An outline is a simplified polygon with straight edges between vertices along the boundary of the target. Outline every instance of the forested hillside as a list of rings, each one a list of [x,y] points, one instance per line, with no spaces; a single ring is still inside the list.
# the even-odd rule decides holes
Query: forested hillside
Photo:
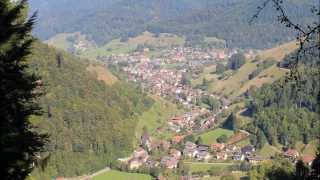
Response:
[[[264,48],[273,46],[280,42],[287,41],[294,38],[294,34],[284,28],[276,21],[277,17],[276,12],[272,7],[267,7],[257,20],[251,25],[248,23],[255,13],[257,8],[263,2],[254,0],[233,0],[223,1],[201,0],[194,1],[190,0],[122,0],[110,1],[94,0],[90,1],[86,0],[60,0],[54,1],[30,0],[32,11],[39,10],[39,22],[35,34],[43,39],[47,39],[59,33],[68,32],[70,33],[80,31],[101,46],[113,39],[132,37],[142,33],[147,30],[153,33],[172,33],[185,36],[190,43],[196,43],[206,36],[211,36],[226,40],[227,44],[231,47],[252,48]],[[284,5],[289,9],[288,14],[295,22],[305,24],[309,23],[312,19],[310,13],[311,5],[316,5],[317,0],[305,1],[299,1],[287,0]]]
[[[144,112],[153,104],[153,100],[149,98],[132,85],[119,81],[115,82],[111,87],[102,81],[98,81],[96,76],[92,73],[86,70],[87,66],[86,62],[69,55],[63,52],[59,52],[40,43],[35,43],[32,56],[29,58],[31,71],[34,71],[42,77],[41,88],[45,92],[45,96],[39,100],[44,112],[42,116],[30,118],[33,123],[39,125],[42,131],[50,135],[50,142],[47,146],[47,150],[50,154],[48,165],[44,173],[35,172],[36,176],[47,174],[42,179],[60,176],[66,177],[86,174],[104,168],[117,158],[126,156],[132,151],[135,134],[135,129],[137,122],[136,117]],[[49,153],[44,153],[41,158],[47,157]]]
[[[271,85],[264,85],[259,89],[248,93],[251,99],[248,104],[248,108],[253,118],[253,123],[248,126],[247,130],[257,135],[257,139],[252,142],[259,147],[262,147],[266,141],[267,142],[272,145],[277,145],[278,142],[286,147],[294,147],[297,142],[301,141],[305,144],[309,144],[311,140],[318,138],[320,133],[319,110],[319,86],[320,88],[319,80],[320,76],[319,69],[319,65],[315,65],[318,61],[318,55],[305,56],[300,60],[304,63],[299,63],[299,67],[293,78],[285,77]],[[295,52],[287,57],[296,57]]]

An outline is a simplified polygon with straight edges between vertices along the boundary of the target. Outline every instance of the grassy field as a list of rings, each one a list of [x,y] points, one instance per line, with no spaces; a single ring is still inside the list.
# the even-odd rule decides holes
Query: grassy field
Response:
[[[217,129],[210,131],[200,135],[201,139],[203,140],[203,144],[209,145],[213,143],[216,143],[216,140],[219,136],[223,135],[227,135],[229,138],[232,134],[233,136],[233,131],[227,129],[217,128]]]
[[[317,150],[317,148],[319,145],[316,140],[311,141],[309,144],[306,145],[301,142],[297,142],[295,146],[295,150],[296,148],[301,154],[306,155],[315,155],[315,154]]]
[[[197,162],[185,162],[185,164],[189,166],[192,173],[193,172],[207,172],[209,169],[214,168],[223,171],[228,170],[228,166],[229,167],[233,165],[237,165],[234,163],[213,163]]]
[[[136,136],[138,139],[141,135],[143,130],[144,125],[148,129],[149,133],[153,136],[155,136],[161,139],[165,139],[171,137],[172,135],[170,131],[167,131],[165,127],[167,126],[167,120],[171,117],[182,112],[182,110],[179,110],[176,105],[159,97],[153,96],[155,102],[151,108],[147,111],[142,114],[138,119],[139,119],[139,123],[137,124],[136,131]],[[162,130],[158,130],[162,132],[157,131],[158,127]]]
[[[297,46],[295,42],[290,42],[274,48],[263,51],[257,55],[260,57],[260,61],[253,63],[251,59],[247,59],[245,64],[241,68],[234,72],[230,71],[224,73],[228,75],[226,77],[220,80],[218,78],[219,76],[211,72],[215,72],[215,66],[210,66],[204,69],[204,70],[200,75],[200,77],[192,81],[192,85],[195,86],[202,83],[203,77],[212,82],[209,87],[209,91],[216,94],[221,94],[233,98],[244,93],[252,86],[260,87],[264,84],[273,82],[286,74],[287,71],[279,68],[275,65],[263,70],[260,74],[251,80],[248,79],[248,77],[253,71],[257,69],[257,64],[262,61],[270,59],[273,59],[277,61],[281,61],[286,55],[295,50]]]
[[[185,42],[184,38],[179,37],[175,35],[169,34],[161,34],[157,37],[155,37],[153,33],[146,32],[134,38],[129,38],[127,42],[120,42],[120,39],[115,39],[108,43],[103,46],[97,48],[93,48],[81,53],[81,57],[92,59],[94,59],[98,56],[108,56],[113,54],[128,53],[133,52],[138,46],[139,45],[143,45],[146,47],[150,47],[154,48],[158,51],[162,48],[167,48],[173,46],[182,46]],[[153,52],[150,52],[146,54],[153,54]]]
[[[264,157],[268,157],[273,156],[276,154],[281,153],[281,150],[280,150],[274,146],[272,146],[267,143],[261,148],[263,149],[259,150],[258,154]]]
[[[149,175],[134,173],[129,173],[117,171],[112,170],[103,174],[93,177],[93,180],[150,180],[153,178]]]

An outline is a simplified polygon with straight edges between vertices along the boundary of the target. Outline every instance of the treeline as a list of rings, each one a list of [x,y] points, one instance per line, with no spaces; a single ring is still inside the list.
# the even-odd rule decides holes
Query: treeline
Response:
[[[149,98],[136,87],[130,84],[119,82],[111,86],[106,85],[103,81],[98,81],[94,75],[86,71],[86,63],[82,60],[77,59],[62,52],[58,52],[39,43],[35,43],[33,50],[33,54],[30,58],[30,70],[38,73],[42,78],[41,82],[45,96],[39,100],[44,112],[43,116],[30,118],[32,122],[40,126],[42,132],[50,134],[50,141],[46,146],[46,153],[40,155],[43,160],[49,157],[46,168],[44,172],[37,171],[33,174],[41,179],[48,179],[52,177],[69,177],[81,175],[97,171],[107,166],[118,158],[128,156],[133,150],[133,143],[135,135],[135,128],[137,123],[136,116],[142,113],[149,108],[153,104],[153,100]]]

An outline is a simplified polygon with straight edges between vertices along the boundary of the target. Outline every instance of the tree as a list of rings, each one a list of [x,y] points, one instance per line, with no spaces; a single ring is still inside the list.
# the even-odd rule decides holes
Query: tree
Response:
[[[302,160],[299,160],[296,164],[296,174],[295,174],[297,179],[305,179],[307,176],[309,172],[309,168],[306,166]]]
[[[57,67],[60,68],[61,68],[62,64],[64,59],[62,53],[59,53],[56,58],[57,62]]]
[[[38,77],[27,72],[28,66],[25,61],[30,52],[33,39],[30,34],[36,17],[34,14],[29,20],[25,19],[21,20],[21,13],[24,11],[27,4],[27,0],[22,1],[13,6],[10,0],[0,0],[0,73],[1,81],[0,92],[1,96],[0,105],[1,129],[0,133],[1,145],[0,153],[1,159],[1,175],[2,179],[25,179],[34,167],[33,164],[37,159],[38,153],[42,151],[47,137],[36,132],[34,127],[28,119],[32,115],[40,115],[40,110],[34,100],[39,96],[36,92]]]
[[[198,145],[204,144],[203,143],[203,141],[201,137],[199,136],[196,141],[195,143]]]
[[[239,126],[240,126],[239,121],[234,113],[231,113],[223,124],[223,127],[227,129],[234,130],[234,131],[238,130]]]
[[[242,53],[239,53],[232,55],[229,60],[228,63],[228,65],[229,69],[236,70],[240,68],[241,66],[245,64],[245,57]]]
[[[215,140],[219,143],[226,143],[228,139],[227,135],[223,134],[223,135],[220,136]]]
[[[225,66],[221,63],[217,63],[216,69],[216,73],[219,74],[223,74],[225,71]]]
[[[316,157],[313,161],[311,167],[310,179],[320,179],[320,148],[318,148],[318,152],[316,153]]]

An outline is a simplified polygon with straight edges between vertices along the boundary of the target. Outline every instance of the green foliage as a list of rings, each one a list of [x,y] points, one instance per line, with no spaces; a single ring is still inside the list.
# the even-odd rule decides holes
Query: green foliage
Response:
[[[35,115],[40,115],[40,110],[38,104],[34,101],[40,96],[39,88],[37,82],[39,78],[35,74],[27,72],[28,64],[26,64],[26,58],[30,53],[31,46],[34,41],[30,34],[35,20],[35,15],[28,19],[25,18],[25,9],[27,0],[18,2],[13,6],[9,0],[0,0],[0,75],[1,79],[0,94],[0,108],[1,126],[0,135],[1,147],[0,151],[1,161],[1,178],[5,180],[21,180],[25,179],[34,168],[33,164],[39,161],[38,155],[42,151],[47,138],[46,134],[41,136],[41,132],[36,129],[29,120],[30,116]]]
[[[201,99],[202,103],[206,104],[209,108],[210,110],[215,112],[219,110],[220,106],[220,101],[217,99],[208,95],[204,95],[206,96],[202,96]]]
[[[240,128],[240,124],[239,120],[235,114],[236,113],[231,113],[225,121],[222,126],[223,126],[223,128],[236,131],[237,130]]]
[[[260,1],[246,0],[229,1],[187,0],[177,0],[173,1],[167,0],[162,1],[154,0],[97,0],[93,1],[81,0],[66,0],[47,1],[44,3],[40,3],[36,0],[31,0],[31,6],[34,10],[38,10],[43,14],[35,33],[46,39],[58,33],[65,32],[75,32],[79,31],[87,35],[99,44],[104,44],[110,40],[122,37],[125,41],[128,37],[133,37],[147,30],[155,34],[164,33],[171,33],[186,36],[190,44],[197,44],[203,41],[204,37],[216,37],[220,39],[225,39],[228,46],[237,47],[265,48],[294,38],[295,34],[279,25],[276,20],[276,11],[269,7],[264,10],[264,15],[260,17],[251,25],[248,23],[251,19],[258,6],[262,6]],[[293,9],[288,12],[288,16],[295,22],[312,22],[312,16],[310,12],[310,3],[304,1],[301,3],[297,1],[286,1],[286,8]],[[51,19],[55,16],[55,20]]]
[[[216,73],[219,74],[223,74],[224,73],[226,69],[224,65],[225,64],[219,63],[217,63],[216,68]]]
[[[251,170],[249,172],[249,178],[253,180],[267,179],[274,180],[278,180],[283,179],[290,180],[294,179],[294,171],[295,169],[292,163],[288,160],[280,158],[278,158],[270,164],[264,164],[257,166],[253,166]]]
[[[232,55],[229,60],[228,63],[228,68],[233,70],[237,70],[238,69],[243,65],[245,64],[245,58],[244,54],[240,53],[238,53],[233,55]]]
[[[215,140],[219,143],[226,143],[228,139],[227,135],[223,134],[223,135],[220,136]]]
[[[42,76],[42,80],[47,95],[39,100],[44,110],[50,109],[50,116],[42,116],[39,121],[34,121],[39,125],[43,131],[51,135],[50,142],[47,146],[47,151],[51,154],[47,169],[44,173],[35,173],[42,179],[42,175],[59,176],[63,176],[67,177],[81,175],[99,170],[116,160],[117,158],[126,156],[133,151],[133,144],[135,137],[135,130],[138,122],[136,118],[149,108],[151,100],[135,86],[120,81],[110,86],[106,85],[103,81],[98,81],[95,76],[86,70],[87,65],[86,62],[62,52],[58,52],[37,42],[34,46],[32,55],[29,59],[30,65],[30,71],[36,72]],[[61,67],[57,66],[57,57],[64,58]]]
[[[298,70],[299,74],[299,80],[291,80],[287,77],[271,85],[266,85],[252,93],[252,99],[248,106],[249,110],[252,114],[253,119],[253,123],[249,125],[247,129],[253,134],[257,134],[257,129],[261,130],[267,139],[268,142],[273,145],[278,142],[286,146],[293,146],[296,142],[304,140],[306,143],[310,139],[314,139],[319,135],[320,131],[318,97],[320,85],[318,80],[320,77],[317,67],[312,67],[301,65]],[[259,142],[260,146],[263,142]]]

